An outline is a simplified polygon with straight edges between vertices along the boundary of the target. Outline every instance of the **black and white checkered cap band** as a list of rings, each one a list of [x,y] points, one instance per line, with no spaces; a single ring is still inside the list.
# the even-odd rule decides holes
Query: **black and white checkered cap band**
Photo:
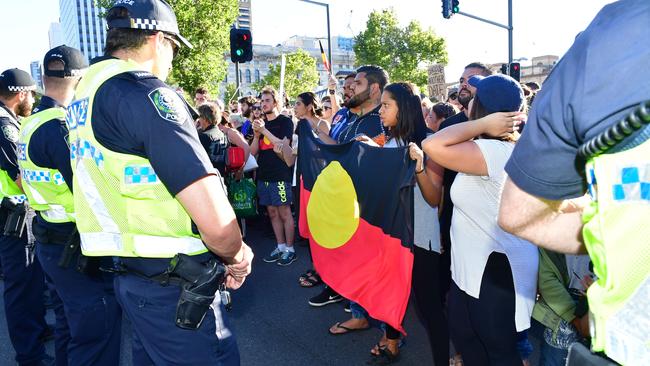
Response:
[[[34,85],[30,86],[16,86],[8,85],[7,88],[10,92],[14,92],[33,91],[37,89],[38,88]]]
[[[155,30],[179,34],[178,28],[176,24],[172,22],[163,21],[151,19],[131,18],[131,22],[132,28],[138,29],[149,30]]]

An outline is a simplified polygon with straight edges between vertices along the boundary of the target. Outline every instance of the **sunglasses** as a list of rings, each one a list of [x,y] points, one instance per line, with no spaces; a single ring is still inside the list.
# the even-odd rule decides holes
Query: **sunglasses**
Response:
[[[252,109],[253,111],[257,110],[261,110],[262,108],[258,106],[253,106]]]
[[[174,57],[175,59],[178,54],[180,47],[181,46],[179,41],[174,37],[166,34],[164,34],[164,38],[169,41],[173,51],[173,59]]]

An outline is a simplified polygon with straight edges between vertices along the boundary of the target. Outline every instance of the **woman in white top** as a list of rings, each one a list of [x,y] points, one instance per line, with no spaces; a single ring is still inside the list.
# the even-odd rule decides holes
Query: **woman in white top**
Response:
[[[452,286],[448,301],[451,338],[455,347],[461,354],[466,365],[521,365],[522,361],[516,349],[517,333],[530,327],[530,318],[535,301],[538,252],[532,244],[509,234],[500,229],[496,223],[500,193],[505,176],[504,167],[519,135],[517,126],[525,116],[518,112],[524,107],[525,99],[519,83],[507,76],[499,74],[486,77],[473,76],[468,83],[477,90],[470,107],[470,121],[445,128],[423,142],[423,150],[433,160],[444,167],[460,172],[451,189],[454,208],[451,230]]]

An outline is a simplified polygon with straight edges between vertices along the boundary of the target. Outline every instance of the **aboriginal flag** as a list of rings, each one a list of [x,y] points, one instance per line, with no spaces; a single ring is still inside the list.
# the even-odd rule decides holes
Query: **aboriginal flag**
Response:
[[[302,120],[299,126],[298,167],[301,175],[299,228],[302,236],[309,239],[315,268],[326,283],[343,296],[360,304],[374,318],[385,322],[404,333],[401,325],[407,306],[410,292],[413,260],[412,246],[413,240],[413,195],[414,165],[409,157],[407,148],[379,148],[356,142],[339,145],[326,145],[316,139],[309,125]]]

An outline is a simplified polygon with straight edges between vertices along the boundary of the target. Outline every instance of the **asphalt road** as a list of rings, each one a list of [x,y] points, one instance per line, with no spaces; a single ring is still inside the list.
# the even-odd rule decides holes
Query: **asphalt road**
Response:
[[[297,277],[310,266],[307,248],[297,245],[298,260],[287,267],[264,263],[261,258],[269,253],[274,245],[269,229],[260,222],[249,224],[247,241],[256,254],[252,274],[241,289],[233,293],[233,310],[228,314],[239,344],[242,366],[261,366],[278,365],[289,366],[364,365],[369,358],[369,350],[380,338],[381,332],[375,325],[372,330],[337,336],[330,335],[327,330],[333,324],[351,317],[343,309],[343,302],[315,309],[307,304],[308,298],[319,293],[321,288],[304,289],[298,286]],[[424,329],[419,322],[411,303],[406,315],[404,325],[408,333],[399,365],[433,365]],[[8,337],[4,313],[0,318],[0,365],[14,365],[14,352]],[[126,318],[123,323],[122,356],[122,365],[131,365],[130,344],[130,326]],[[49,354],[53,354],[53,341],[47,344]],[[49,310],[48,321],[53,322],[53,315]],[[5,308],[0,297],[0,310]]]

